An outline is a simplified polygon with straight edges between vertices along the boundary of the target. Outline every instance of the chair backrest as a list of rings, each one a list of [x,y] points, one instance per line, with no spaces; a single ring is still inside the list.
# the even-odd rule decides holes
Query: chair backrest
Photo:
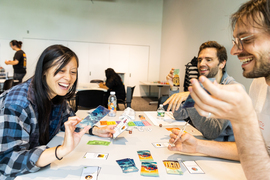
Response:
[[[3,87],[3,91],[10,89],[13,85],[13,79],[8,79],[6,80],[5,81]]]
[[[195,56],[189,63],[185,65],[186,67],[184,82],[184,91],[188,91],[188,87],[190,86],[190,81],[192,78],[196,78],[196,80],[199,76],[199,74],[197,66],[197,59]]]
[[[89,82],[91,83],[101,83],[102,82],[103,83],[105,81],[97,79],[94,79]]]
[[[83,91],[78,91],[76,94],[76,104],[75,113],[78,109],[78,105],[79,106],[91,109],[94,108],[95,108],[100,105],[104,106],[106,105],[105,92],[100,90],[81,90]]]
[[[130,101],[132,100],[135,87],[135,86],[132,87],[128,86],[127,89],[126,102],[127,104],[132,102]]]

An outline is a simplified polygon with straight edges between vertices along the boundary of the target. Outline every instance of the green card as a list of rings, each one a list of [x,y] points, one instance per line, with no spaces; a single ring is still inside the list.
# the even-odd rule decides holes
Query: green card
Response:
[[[102,141],[94,140],[92,141],[88,141],[88,143],[86,144],[91,145],[100,145],[107,146],[111,143],[107,141]]]
[[[136,126],[136,124],[134,122],[130,121],[129,123],[128,121],[128,126]]]

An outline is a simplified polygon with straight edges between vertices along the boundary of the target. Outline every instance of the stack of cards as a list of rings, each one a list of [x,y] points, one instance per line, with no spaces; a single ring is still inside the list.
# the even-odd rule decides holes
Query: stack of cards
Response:
[[[95,166],[87,166],[89,167],[84,167],[82,172],[81,179],[82,180],[91,180],[89,179],[93,180],[97,180],[97,177],[101,169],[101,167]]]
[[[127,159],[116,160],[116,161],[121,168],[124,174],[125,173],[133,172],[137,172],[139,171],[135,164],[134,160],[129,158],[125,158]]]
[[[149,176],[158,177],[159,175],[158,171],[157,164],[156,162],[153,162],[153,158],[149,150],[140,150],[142,151],[137,151],[139,158],[142,163],[141,166],[141,175],[144,176]]]
[[[178,161],[166,160],[164,160],[163,163],[166,169],[167,174],[174,174],[183,175],[183,171],[181,169],[180,165]]]

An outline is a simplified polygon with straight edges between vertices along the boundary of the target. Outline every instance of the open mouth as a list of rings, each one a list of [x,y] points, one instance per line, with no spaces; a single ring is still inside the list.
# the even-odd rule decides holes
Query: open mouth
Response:
[[[246,64],[252,61],[254,59],[251,57],[249,58],[248,58],[240,60],[241,63]]]
[[[61,88],[68,89],[69,85],[69,84],[62,83],[58,83],[58,84]]]
[[[200,71],[200,73],[204,73],[209,70],[206,68],[201,68]]]

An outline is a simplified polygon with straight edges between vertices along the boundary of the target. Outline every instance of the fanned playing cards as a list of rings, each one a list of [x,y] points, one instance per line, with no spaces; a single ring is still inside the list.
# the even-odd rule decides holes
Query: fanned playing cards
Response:
[[[104,117],[109,113],[109,110],[106,108],[100,105],[101,106],[99,106],[86,117],[78,124],[77,125],[76,127],[80,128],[84,128],[86,126],[90,125],[91,127],[97,123]]]

